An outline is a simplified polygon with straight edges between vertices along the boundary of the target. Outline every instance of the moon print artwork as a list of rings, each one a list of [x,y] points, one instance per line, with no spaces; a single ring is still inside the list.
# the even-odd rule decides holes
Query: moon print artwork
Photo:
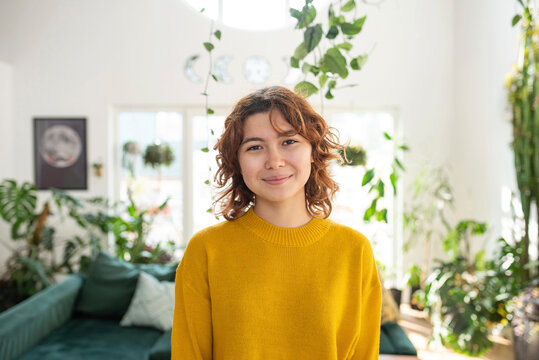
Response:
[[[56,125],[46,129],[42,137],[42,142],[41,155],[46,162],[53,167],[64,168],[72,165],[79,158],[81,151],[81,143],[80,136],[70,127],[63,125]]]
[[[86,119],[82,118],[34,118],[34,145],[35,181],[37,189],[48,189],[52,188],[63,189],[87,189],[86,131]]]

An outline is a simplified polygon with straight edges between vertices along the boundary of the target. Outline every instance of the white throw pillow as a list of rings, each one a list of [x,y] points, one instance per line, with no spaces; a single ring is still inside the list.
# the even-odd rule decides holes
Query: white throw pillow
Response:
[[[120,322],[120,326],[147,326],[154,327],[162,331],[166,331],[172,329],[174,306],[174,282],[170,282],[164,281],[160,282],[154,277],[146,273],[141,271],[137,282],[137,286],[133,297],[127,311]]]

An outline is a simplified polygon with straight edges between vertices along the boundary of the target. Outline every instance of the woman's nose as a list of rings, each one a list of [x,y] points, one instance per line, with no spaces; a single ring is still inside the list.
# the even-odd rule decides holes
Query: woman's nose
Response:
[[[268,154],[267,152],[266,167],[268,169],[275,169],[284,166],[285,162],[283,155],[279,149],[269,149]]]

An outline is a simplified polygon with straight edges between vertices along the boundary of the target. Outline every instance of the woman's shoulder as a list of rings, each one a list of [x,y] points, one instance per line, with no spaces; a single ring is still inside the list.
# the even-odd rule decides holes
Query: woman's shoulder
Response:
[[[362,245],[369,245],[370,247],[370,242],[366,236],[360,231],[351,227],[334,221],[329,219],[325,219],[330,223],[330,228],[328,232],[333,237],[354,243]]]
[[[189,241],[189,245],[194,246],[206,246],[212,244],[210,243],[219,242],[223,239],[229,237],[229,235],[234,233],[238,231],[237,226],[234,221],[228,221],[226,220],[209,226],[198,231],[193,235]]]

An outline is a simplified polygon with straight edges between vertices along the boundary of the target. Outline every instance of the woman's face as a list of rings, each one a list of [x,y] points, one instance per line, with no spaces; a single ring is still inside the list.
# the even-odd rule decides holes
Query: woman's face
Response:
[[[256,207],[265,203],[273,203],[298,202],[305,205],[305,196],[304,187],[310,175],[311,167],[311,143],[299,134],[293,135],[295,129],[287,122],[279,111],[274,110],[272,114],[276,128],[280,130],[281,135],[274,129],[270,122],[269,113],[259,113],[249,116],[244,123],[244,137],[238,151],[238,157],[242,175],[246,185],[256,196]]]

